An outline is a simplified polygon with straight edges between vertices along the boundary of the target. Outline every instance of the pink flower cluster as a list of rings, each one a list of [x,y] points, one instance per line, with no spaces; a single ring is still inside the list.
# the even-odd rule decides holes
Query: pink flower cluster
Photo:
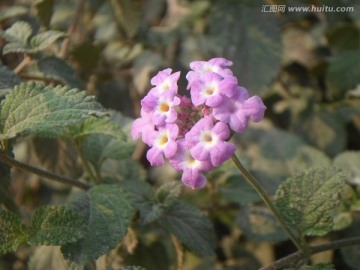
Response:
[[[231,157],[236,150],[235,145],[229,142],[232,132],[243,132],[247,128],[249,120],[257,122],[264,118],[265,107],[260,97],[256,96],[250,97],[246,89],[238,85],[237,79],[229,68],[233,63],[223,58],[214,58],[208,61],[195,61],[190,64],[191,69],[186,76],[191,97],[179,96],[177,83],[181,72],[172,73],[172,69],[166,69],[161,71],[150,80],[153,87],[141,102],[141,117],[134,121],[131,132],[134,140],[141,138],[150,148],[147,153],[147,158],[152,166],[162,166],[166,157],[173,168],[183,172],[181,181],[186,185],[192,188],[200,188],[206,184],[204,173],[220,165]]]

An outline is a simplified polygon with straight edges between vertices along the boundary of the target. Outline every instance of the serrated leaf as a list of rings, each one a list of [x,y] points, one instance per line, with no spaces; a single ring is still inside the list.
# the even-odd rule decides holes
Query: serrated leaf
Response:
[[[26,242],[28,235],[26,227],[22,223],[20,217],[13,213],[0,209],[0,255],[11,251],[15,251],[20,245]]]
[[[0,31],[0,36],[1,36],[7,41],[10,43],[18,44],[18,45],[23,47],[26,48],[27,46],[28,40],[32,33],[32,28],[30,24],[26,22],[22,21],[17,21],[19,22],[16,22],[9,28],[4,31]]]
[[[290,227],[296,229],[300,234],[305,235],[323,236],[332,230],[334,222],[334,211],[339,202],[339,196],[347,175],[335,168],[331,167],[329,168],[314,168],[289,178],[280,186],[276,194],[276,205],[285,221]]]
[[[157,189],[155,195],[160,203],[166,207],[170,207],[173,202],[179,197],[183,186],[180,182],[174,181],[170,181],[172,182],[167,182],[161,186]]]
[[[94,114],[103,114],[103,109],[101,105],[95,101],[93,96],[87,96],[86,92],[59,86],[55,87],[34,83],[22,83],[11,90],[1,104],[0,115],[0,131],[1,129],[0,139],[5,139],[14,137],[19,134],[28,133],[36,135],[51,136],[51,134],[59,134],[58,130],[64,127],[76,124],[83,121],[87,118]]]
[[[44,206],[35,212],[32,218],[32,226],[33,230],[28,239],[28,243],[35,245],[62,245],[75,242],[84,237],[87,229],[84,220],[73,210],[64,206]]]
[[[67,84],[71,87],[82,89],[84,88],[84,84],[77,75],[77,73],[72,66],[71,66],[64,60],[55,56],[48,56],[38,61],[37,65],[40,71],[45,74],[46,77],[61,81]]]
[[[66,37],[65,33],[60,31],[50,30],[52,31],[48,31],[41,33],[40,33],[31,38],[30,43],[30,52],[35,53],[43,50],[52,44],[58,39]]]
[[[7,19],[14,17],[21,16],[27,13],[28,13],[28,9],[26,7],[22,6],[12,6],[5,8],[0,11],[0,22]]]
[[[152,188],[149,184],[144,181],[139,180],[135,178],[133,179],[127,179],[121,182],[128,193],[134,207],[139,211],[140,217],[140,222],[143,224],[151,223],[161,217],[164,212],[164,208],[160,206],[156,200],[155,195]]]
[[[170,233],[175,235],[180,241],[192,251],[202,256],[213,255],[214,253],[215,238],[212,224],[208,218],[197,209],[178,200],[176,200],[171,206],[163,217],[158,220],[158,224]]]
[[[112,249],[124,239],[133,214],[133,210],[128,196],[123,190],[120,185],[99,185],[92,188],[85,193],[81,194],[68,205],[80,214],[87,225],[87,232],[85,238],[74,243],[63,246],[62,251],[65,257],[76,263],[83,265],[98,258]]]
[[[237,218],[237,223],[246,236],[252,239],[260,241],[282,241],[287,239],[288,237],[284,232],[277,220],[275,218],[273,214],[266,206],[260,205],[246,205],[241,207],[240,212]]]

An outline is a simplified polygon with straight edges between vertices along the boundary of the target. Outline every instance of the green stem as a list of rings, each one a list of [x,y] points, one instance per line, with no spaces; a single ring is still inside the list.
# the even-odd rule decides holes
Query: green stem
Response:
[[[69,178],[55,174],[49,172],[33,166],[23,163],[12,158],[2,152],[0,152],[0,161],[8,165],[13,166],[22,170],[33,173],[42,177],[56,181],[64,184],[73,186],[85,190],[90,189],[92,185]]]
[[[305,252],[306,250],[299,240],[293,233],[290,229],[286,224],[284,220],[262,187],[258,182],[254,176],[244,167],[238,158],[235,154],[233,154],[232,159],[236,166],[247,181],[257,192],[260,196],[264,202],[269,208],[276,218],[291,240],[300,251],[304,251]]]

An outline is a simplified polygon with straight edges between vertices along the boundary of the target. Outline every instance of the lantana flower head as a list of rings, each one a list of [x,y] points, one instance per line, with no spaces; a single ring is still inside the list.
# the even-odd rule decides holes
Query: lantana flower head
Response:
[[[154,86],[142,100],[141,117],[135,120],[132,126],[131,134],[134,140],[141,138],[150,148],[146,156],[152,166],[162,166],[166,158],[174,169],[182,172],[181,180],[187,186],[195,188],[203,187],[206,183],[205,173],[229,159],[236,149],[235,145],[229,141],[231,136],[234,132],[244,132],[248,126],[249,121],[257,122],[263,119],[266,108],[259,96],[250,96],[246,89],[238,85],[238,81],[229,68],[233,62],[223,58],[214,58],[207,61],[195,61],[189,64],[191,69],[186,76],[191,98],[179,95],[177,83],[181,72],[172,73],[172,69],[164,69],[151,79],[151,84]]]

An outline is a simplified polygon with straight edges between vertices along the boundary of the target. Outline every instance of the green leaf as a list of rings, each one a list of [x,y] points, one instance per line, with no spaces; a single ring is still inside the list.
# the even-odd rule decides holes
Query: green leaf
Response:
[[[319,110],[312,112],[310,116],[302,119],[298,122],[298,126],[296,129],[298,133],[302,133],[302,137],[304,137],[311,145],[315,145],[319,149],[323,151],[327,154],[332,157],[344,150],[346,147],[347,136],[345,124],[346,124],[344,120],[340,115],[340,113],[336,111],[323,108]]]
[[[127,158],[131,155],[134,150],[135,145],[132,143],[128,143],[108,135],[90,135],[84,139],[81,149],[83,153],[85,158],[91,162],[93,166],[99,169],[104,161],[107,159],[121,160]]]
[[[333,161],[333,165],[344,170],[344,171],[348,173],[349,177],[347,179],[349,183],[357,185],[360,185],[360,151],[345,151],[336,156]]]
[[[360,50],[354,50],[350,51],[343,52],[333,58],[328,68],[326,75],[326,82],[328,89],[328,98],[335,99],[339,99],[345,96],[346,92],[355,88],[360,82]]]
[[[54,4],[54,0],[36,0],[35,5],[35,6],[37,10],[37,16],[42,24],[46,27],[49,27],[49,25],[53,12]]]
[[[71,87],[82,89],[84,88],[84,84],[77,75],[77,73],[72,66],[70,66],[67,62],[62,59],[55,56],[48,56],[38,61],[37,65],[40,71],[45,74],[46,77],[61,81],[62,82],[67,84]]]
[[[28,14],[28,9],[26,7],[22,6],[9,6],[11,7],[4,8],[1,10],[0,11],[0,22],[6,20],[10,18],[25,15],[27,12]]]
[[[76,212],[69,208],[62,206],[44,206],[35,212],[32,219],[32,226],[33,230],[28,239],[28,243],[35,245],[62,245],[75,242],[84,237],[86,232],[86,226],[84,221]]]
[[[166,207],[170,207],[174,202],[180,195],[183,185],[178,181],[169,181],[171,182],[167,182],[161,186],[157,189],[155,195],[160,203]]]
[[[170,233],[175,235],[181,242],[191,250],[196,253],[203,256],[212,255],[214,254],[215,239],[214,232],[211,221],[197,209],[178,200],[176,200],[168,210],[164,216],[158,220],[158,224]]]
[[[0,255],[11,251],[15,251],[20,245],[26,242],[28,235],[27,229],[22,223],[20,217],[13,213],[0,209]]]
[[[14,23],[11,27],[4,31],[0,31],[0,37],[2,37],[9,43],[4,46],[3,50],[3,54],[6,54],[12,52],[27,52],[28,50],[28,40],[32,33],[32,27],[27,22],[21,21],[17,21],[19,22]]]
[[[252,186],[246,182],[246,180],[240,175],[233,175],[229,177],[226,180],[225,184],[224,184],[219,187],[219,191],[222,196],[229,201],[241,204],[243,204],[260,201],[261,199],[260,197]]]
[[[276,194],[276,204],[280,213],[287,224],[298,231],[301,235],[310,235],[321,236],[326,234],[332,230],[334,223],[335,208],[339,203],[339,197],[347,175],[335,168],[331,167],[329,168],[314,168],[289,178],[280,186]]]
[[[322,167],[331,166],[331,161],[327,155],[315,148],[308,145],[300,138],[292,133],[276,129],[249,129],[244,134],[238,135],[234,135],[235,139],[238,136],[240,147],[244,147],[248,150],[242,154],[249,164],[249,168],[260,183],[270,194],[274,194],[279,185],[289,176],[311,167]]]
[[[241,207],[240,212],[237,218],[237,223],[246,236],[252,239],[260,241],[282,241],[287,239],[288,237],[284,232],[282,228],[278,222],[275,218],[273,214],[266,206],[262,205],[246,205]]]
[[[133,214],[133,210],[128,196],[123,190],[120,185],[99,185],[92,188],[85,193],[82,193],[68,205],[80,214],[87,225],[87,232],[85,238],[74,243],[63,246],[62,250],[64,257],[82,265],[95,260],[102,255],[108,252],[121,242],[125,236]]]
[[[31,38],[30,43],[30,52],[33,53],[39,52],[43,50],[52,44],[58,39],[66,37],[66,34],[63,32],[52,30],[51,31],[47,31],[42,33],[40,33]]]
[[[119,140],[123,141],[127,138],[122,129],[122,128],[109,118],[90,118],[77,125],[70,127],[65,130],[64,136],[74,138],[80,138],[91,135],[108,135],[109,137],[113,137]]]
[[[128,193],[133,205],[140,214],[140,222],[143,224],[147,224],[152,222],[160,218],[164,213],[164,207],[161,207],[158,203],[152,188],[148,183],[144,181],[138,180],[136,178],[132,179],[129,179],[122,181],[122,184]]]
[[[311,266],[307,266],[303,269],[306,270],[336,270],[336,269],[332,263],[319,263]]]
[[[359,31],[355,25],[351,23],[341,23],[343,24],[338,24],[333,27],[327,34],[327,36],[330,46],[334,49],[339,52],[342,51],[346,51],[359,49],[360,34]]]
[[[14,137],[19,134],[28,133],[36,135],[51,136],[51,134],[58,134],[59,129],[81,122],[95,114],[96,115],[104,115],[102,106],[94,100],[94,97],[86,95],[86,92],[59,86],[55,87],[32,83],[22,83],[11,90],[1,104],[0,117],[0,131],[1,129],[0,139],[5,139]]]
[[[4,64],[3,66],[0,62],[0,96],[2,96],[6,94],[10,88],[12,88],[21,83],[21,80],[12,70],[8,69]]]

